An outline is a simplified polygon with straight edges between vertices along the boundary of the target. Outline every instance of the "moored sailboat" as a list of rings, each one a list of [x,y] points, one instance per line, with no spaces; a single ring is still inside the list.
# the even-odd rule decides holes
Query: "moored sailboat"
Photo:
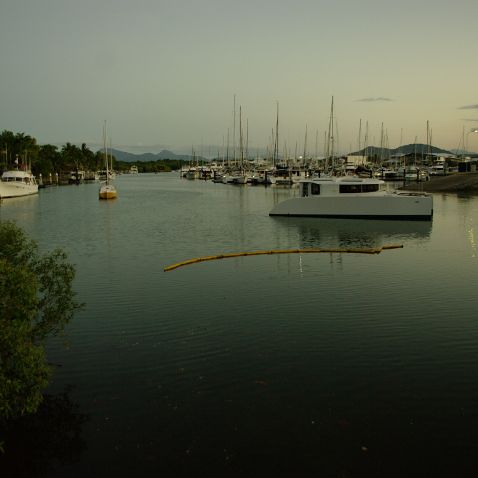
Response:
[[[105,181],[101,184],[99,192],[99,199],[104,200],[113,199],[117,199],[117,191],[110,178],[109,164],[107,148],[106,143],[106,121],[103,129],[104,143],[105,164],[106,168],[106,177]]]

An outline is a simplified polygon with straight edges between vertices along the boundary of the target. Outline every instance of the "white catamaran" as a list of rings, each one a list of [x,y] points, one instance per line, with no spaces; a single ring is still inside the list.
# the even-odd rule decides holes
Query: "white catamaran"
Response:
[[[270,212],[270,216],[300,216],[346,218],[394,219],[407,220],[431,220],[433,213],[433,199],[431,195],[423,193],[407,192],[390,192],[386,190],[384,181],[373,178],[362,178],[354,176],[327,176],[306,179],[300,182],[300,193],[299,197],[290,198],[276,205]]]
[[[433,213],[433,196],[424,193],[390,192],[385,188],[385,182],[377,178],[365,178],[353,175],[338,176],[331,173],[327,175],[312,177],[300,181],[300,196],[288,199],[276,205],[270,212],[270,216],[299,216],[341,218],[397,219],[406,220],[431,220]],[[334,116],[333,112],[334,102],[332,97],[327,143],[326,170],[334,171]]]

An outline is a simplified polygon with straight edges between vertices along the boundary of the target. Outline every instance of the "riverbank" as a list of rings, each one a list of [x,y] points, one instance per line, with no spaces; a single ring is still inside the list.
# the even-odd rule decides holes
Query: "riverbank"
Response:
[[[474,194],[478,194],[478,173],[456,173],[448,176],[439,176],[431,177],[430,181],[425,182],[411,183],[398,189],[403,190],[433,192],[467,193]]]

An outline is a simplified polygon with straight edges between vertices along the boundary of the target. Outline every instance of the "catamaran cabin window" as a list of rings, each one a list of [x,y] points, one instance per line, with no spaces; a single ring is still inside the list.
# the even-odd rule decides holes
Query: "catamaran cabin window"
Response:
[[[308,195],[309,183],[302,183],[302,197],[307,197]]]
[[[379,190],[379,184],[363,184],[362,187],[362,192],[374,192]]]
[[[361,193],[374,192],[379,190],[379,184],[356,184],[358,185],[352,184],[340,185],[340,193]]]
[[[361,191],[361,186],[360,184],[356,185],[354,184],[352,185],[348,184],[350,185],[345,184],[347,185],[340,185],[340,193],[360,193]]]
[[[315,183],[311,183],[311,195],[320,195],[320,185]]]

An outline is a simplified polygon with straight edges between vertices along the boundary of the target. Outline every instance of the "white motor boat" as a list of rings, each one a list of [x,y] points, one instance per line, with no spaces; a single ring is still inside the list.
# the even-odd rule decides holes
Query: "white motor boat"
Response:
[[[329,176],[305,179],[300,182],[300,193],[298,197],[288,199],[276,205],[270,212],[270,216],[297,216],[351,218],[391,219],[412,220],[431,220],[433,213],[433,199],[431,195],[418,192],[390,192],[386,190],[384,180],[351,176],[338,177]]]
[[[10,170],[3,172],[0,182],[0,199],[24,196],[30,195],[38,193],[38,185],[36,180],[30,171],[22,170]]]

